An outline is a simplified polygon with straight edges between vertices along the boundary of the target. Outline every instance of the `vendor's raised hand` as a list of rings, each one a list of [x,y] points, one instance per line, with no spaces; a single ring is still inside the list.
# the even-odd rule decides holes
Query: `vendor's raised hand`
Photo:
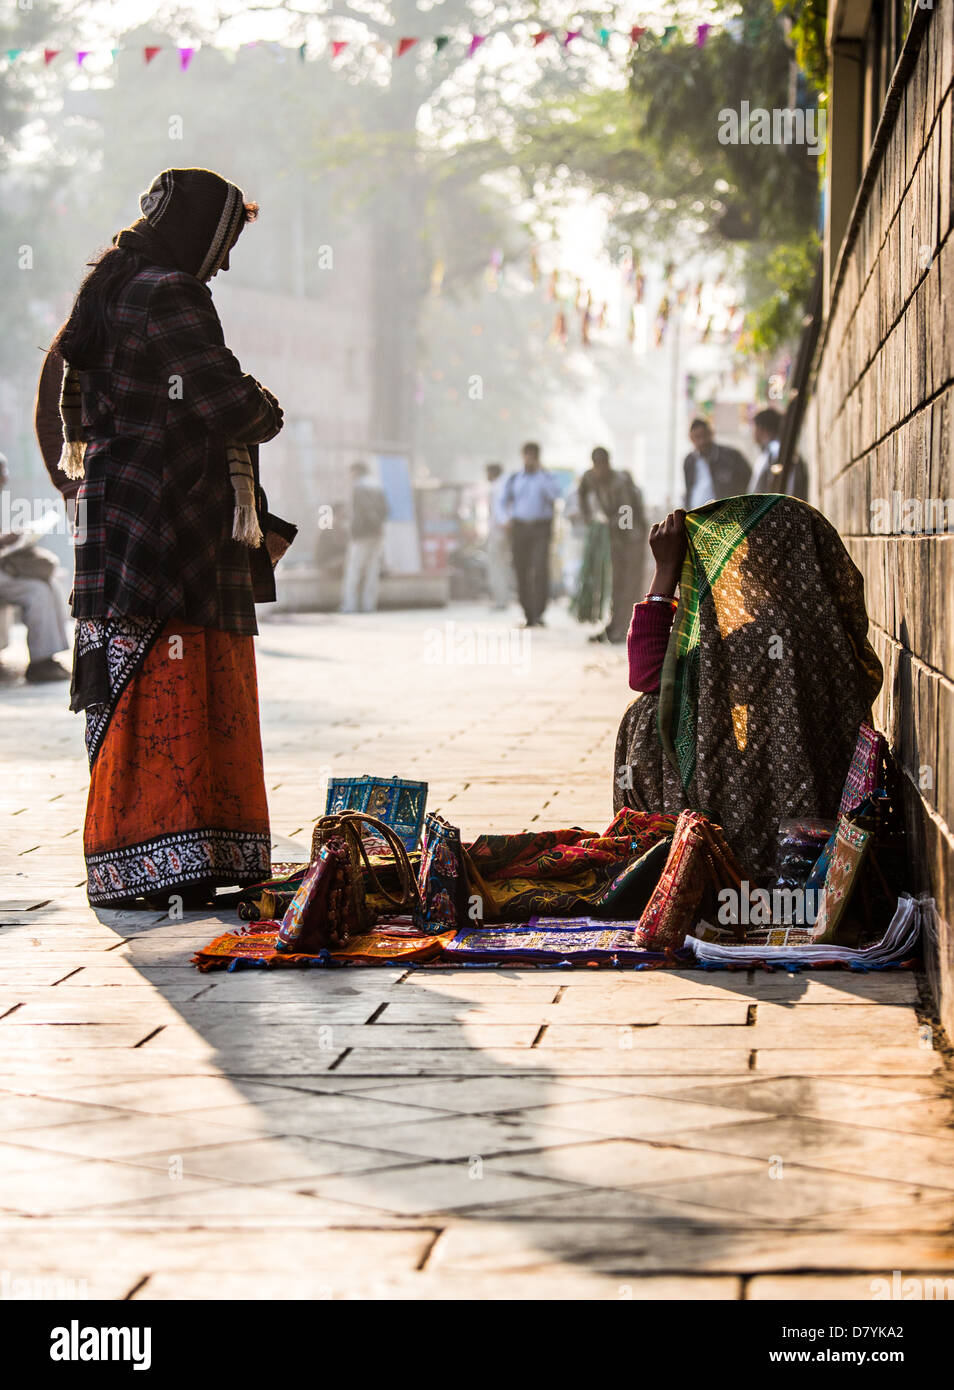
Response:
[[[653,593],[672,595],[677,587],[687,546],[685,523],[686,512],[682,509],[677,509],[667,515],[665,521],[655,524],[650,531],[649,544],[656,562],[656,571],[651,589]]]

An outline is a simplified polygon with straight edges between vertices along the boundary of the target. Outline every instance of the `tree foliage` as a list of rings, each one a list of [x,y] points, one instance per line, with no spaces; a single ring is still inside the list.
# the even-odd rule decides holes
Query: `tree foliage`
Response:
[[[819,91],[824,90],[827,78],[827,58],[826,37],[828,10],[827,0],[773,0],[779,14],[791,19],[790,36],[800,68]]]
[[[793,52],[771,0],[750,0],[740,17],[712,35],[702,49],[680,38],[664,43],[658,35],[644,35],[633,59],[628,90],[586,93],[568,102],[555,100],[526,115],[517,138],[517,158],[533,196],[558,195],[569,184],[581,183],[606,196],[614,207],[614,234],[644,257],[681,264],[701,250],[720,254],[741,274],[752,319],[748,341],[754,348],[771,351],[797,334],[810,275],[806,276],[817,222],[819,161],[800,144],[721,143],[721,111],[748,109],[815,108],[818,94],[795,69]]]

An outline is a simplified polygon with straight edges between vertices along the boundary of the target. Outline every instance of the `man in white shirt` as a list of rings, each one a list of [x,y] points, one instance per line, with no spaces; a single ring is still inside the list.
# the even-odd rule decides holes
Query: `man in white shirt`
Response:
[[[509,474],[502,495],[502,506],[510,538],[519,599],[525,614],[525,627],[543,626],[543,616],[549,596],[549,557],[554,505],[559,495],[559,485],[556,479],[541,466],[539,445],[531,442],[523,446],[523,471]]]
[[[705,419],[697,418],[692,421],[689,434],[693,449],[684,459],[685,489],[685,510],[691,510],[711,501],[742,494],[748,491],[751,471],[748,461],[738,450],[716,443],[711,426]]]

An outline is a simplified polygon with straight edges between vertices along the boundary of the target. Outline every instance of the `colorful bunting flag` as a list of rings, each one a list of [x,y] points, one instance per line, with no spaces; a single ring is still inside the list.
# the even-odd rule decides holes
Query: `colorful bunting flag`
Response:
[[[398,59],[425,40],[418,36],[405,36],[392,43],[374,39],[366,45],[372,52],[383,55],[394,54]],[[718,27],[709,21],[695,25],[694,40],[684,35],[684,42],[693,42],[696,48],[702,49],[713,31],[718,29],[736,36],[730,20]],[[291,47],[272,40],[253,40],[242,43],[241,48],[266,47],[283,62],[291,53]],[[180,70],[187,71],[199,45],[177,46]],[[555,30],[541,28],[529,34],[534,48],[538,48],[550,37],[560,38]],[[672,24],[665,27],[659,37],[660,46],[666,49],[680,33],[679,26]],[[650,31],[646,25],[634,25],[628,30],[631,45],[636,48]],[[566,50],[576,40],[584,36],[585,30],[581,27],[564,31],[561,46]],[[489,35],[472,33],[467,48],[467,57],[473,57]],[[336,40],[330,43],[332,61],[337,60],[354,41]],[[614,33],[621,32],[602,26],[597,32],[600,46],[607,49]],[[145,65],[149,65],[165,45],[153,45],[142,48]],[[433,37],[434,53],[441,53],[450,42],[450,36],[443,34]],[[74,50],[75,62],[80,69],[95,50]],[[63,50],[46,48],[42,50],[44,64],[48,67]],[[25,51],[22,47],[3,50],[9,62],[14,63]],[[300,62],[309,60],[308,44],[304,42],[296,46]],[[237,50],[233,47],[222,47],[218,50],[234,61]],[[745,21],[744,33],[757,32],[760,23]],[[116,61],[120,48],[110,48],[111,57]],[[744,31],[741,21],[737,26],[738,35]]]

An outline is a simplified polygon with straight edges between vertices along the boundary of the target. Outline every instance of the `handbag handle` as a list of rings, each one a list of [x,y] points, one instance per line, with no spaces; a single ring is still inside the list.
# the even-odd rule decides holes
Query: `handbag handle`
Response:
[[[420,895],[416,879],[405,846],[394,830],[383,821],[366,813],[349,809],[322,817],[316,822],[313,834],[311,858],[315,858],[317,850],[327,835],[338,831],[347,836],[360,855],[375,890],[393,907],[420,906]],[[385,840],[395,859],[401,880],[401,892],[397,897],[384,888],[370,862],[360,829],[361,822],[369,825]]]

